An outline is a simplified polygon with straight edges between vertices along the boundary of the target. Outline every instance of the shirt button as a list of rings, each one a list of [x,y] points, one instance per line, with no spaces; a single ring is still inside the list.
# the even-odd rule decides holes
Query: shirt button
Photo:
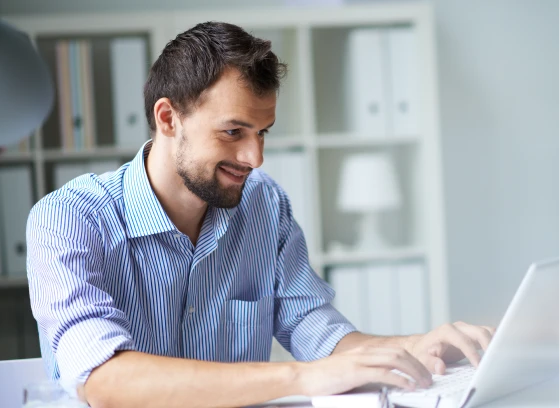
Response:
[[[193,314],[195,310],[194,306],[190,306],[188,310],[189,314]]]
[[[178,234],[174,234],[174,237],[177,239],[179,239],[183,236],[181,234],[177,233]]]

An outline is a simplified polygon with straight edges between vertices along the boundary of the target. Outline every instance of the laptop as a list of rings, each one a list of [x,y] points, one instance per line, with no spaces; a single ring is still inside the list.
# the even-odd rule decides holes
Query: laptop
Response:
[[[559,373],[559,263],[557,259],[535,263],[531,265],[507,310],[477,370],[471,364],[458,364],[449,366],[445,375],[433,375],[433,385],[429,388],[409,392],[394,388],[388,392],[388,404],[382,404],[379,397],[379,385],[371,384],[344,394],[316,397],[312,398],[313,406],[323,408],[370,407],[395,405],[422,408],[468,408],[477,406],[550,379],[558,377]]]

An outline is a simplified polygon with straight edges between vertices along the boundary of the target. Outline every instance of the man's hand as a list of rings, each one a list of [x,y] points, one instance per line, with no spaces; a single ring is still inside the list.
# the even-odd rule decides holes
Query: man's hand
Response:
[[[408,336],[386,337],[369,335],[357,332],[350,333],[341,340],[330,357],[313,363],[318,372],[309,374],[304,380],[306,395],[342,392],[369,382],[379,382],[407,389],[416,386],[424,387],[431,384],[431,373],[444,375],[447,363],[454,363],[466,357],[476,368],[480,361],[479,349],[487,350],[496,328],[485,326],[475,326],[460,322],[451,324],[445,324],[425,334]],[[407,379],[390,371],[396,369],[411,376],[416,383],[408,383]]]
[[[413,390],[417,387],[426,387],[432,384],[431,373],[415,358],[407,351],[401,347],[385,348],[372,344],[365,344],[350,350],[334,354],[326,358],[309,363],[305,363],[298,377],[302,394],[307,396],[332,394],[344,392],[356,387],[372,382],[392,385],[409,390]],[[411,376],[415,381],[410,381],[406,378],[391,371],[397,369]]]
[[[438,374],[445,374],[446,363],[454,363],[466,357],[473,366],[477,367],[480,361],[479,349],[486,350],[495,332],[495,328],[484,326],[476,326],[457,321],[456,323],[443,325],[426,334],[410,336],[405,347],[410,353],[423,363],[425,367],[433,373]]]

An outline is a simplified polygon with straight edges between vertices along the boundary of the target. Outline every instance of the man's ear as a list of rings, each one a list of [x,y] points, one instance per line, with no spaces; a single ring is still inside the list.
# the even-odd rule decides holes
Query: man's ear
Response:
[[[154,114],[156,126],[156,132],[168,137],[175,137],[176,123],[174,122],[175,114],[175,110],[174,110],[170,100],[167,98],[161,98],[155,103],[153,112]]]

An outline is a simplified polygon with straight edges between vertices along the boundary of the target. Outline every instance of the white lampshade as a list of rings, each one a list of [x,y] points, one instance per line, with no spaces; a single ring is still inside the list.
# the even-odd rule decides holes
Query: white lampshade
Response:
[[[394,209],[399,207],[401,203],[401,196],[397,180],[396,172],[392,161],[386,153],[361,153],[347,156],[342,165],[341,175],[337,203],[339,210],[346,212],[376,212],[381,210]]]

